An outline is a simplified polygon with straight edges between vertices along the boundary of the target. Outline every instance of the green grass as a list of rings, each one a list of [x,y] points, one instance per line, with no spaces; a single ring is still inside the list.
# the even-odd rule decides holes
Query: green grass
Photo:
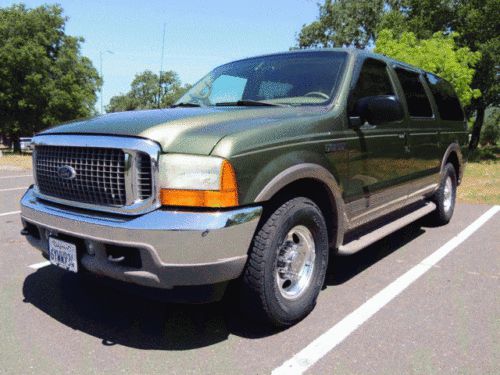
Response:
[[[500,164],[495,161],[484,161],[480,163],[472,162],[466,164],[462,184],[459,186],[457,198],[459,202],[494,204],[500,204]]]
[[[22,154],[4,153],[0,158],[0,170],[5,169],[13,169],[28,170],[32,169],[32,160],[30,154]]]

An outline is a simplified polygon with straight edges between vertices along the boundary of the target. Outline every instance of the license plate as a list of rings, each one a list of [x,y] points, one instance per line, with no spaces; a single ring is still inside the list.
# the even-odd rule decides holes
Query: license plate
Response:
[[[78,268],[77,255],[76,245],[71,243],[51,237],[49,239],[49,254],[50,262],[55,265],[66,270],[73,272],[78,272]]]

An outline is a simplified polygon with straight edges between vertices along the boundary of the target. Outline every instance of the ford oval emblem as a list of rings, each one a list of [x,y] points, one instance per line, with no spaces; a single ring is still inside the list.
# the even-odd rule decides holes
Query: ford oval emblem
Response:
[[[75,178],[76,176],[76,171],[73,167],[66,165],[65,166],[61,166],[57,171],[57,175],[61,178],[67,180],[71,180]]]

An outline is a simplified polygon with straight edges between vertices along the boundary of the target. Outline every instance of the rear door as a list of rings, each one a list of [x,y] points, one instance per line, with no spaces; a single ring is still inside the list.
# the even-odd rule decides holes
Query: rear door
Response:
[[[440,157],[443,157],[449,145],[454,144],[459,145],[463,154],[468,148],[468,137],[467,124],[464,113],[457,95],[450,83],[439,77],[430,73],[426,73],[425,76],[427,85],[431,92],[434,99],[440,129],[439,150]]]
[[[394,70],[396,74],[403,93],[404,100],[406,104],[408,120],[406,152],[408,155],[408,160],[406,164],[409,182],[408,187],[408,194],[413,195],[423,193],[427,190],[432,190],[438,182],[441,156],[439,137],[439,122],[436,117],[435,113],[435,109],[431,103],[430,96],[423,77],[420,71],[414,70],[400,66],[394,66]]]

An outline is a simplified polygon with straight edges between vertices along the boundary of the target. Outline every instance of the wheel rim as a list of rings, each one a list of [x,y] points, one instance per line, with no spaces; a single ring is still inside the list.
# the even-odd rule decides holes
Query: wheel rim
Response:
[[[299,225],[292,228],[288,233],[279,249],[275,272],[275,277],[280,294],[287,299],[296,299],[307,289],[311,282],[313,273],[316,254],[315,251],[315,242],[311,231],[303,225]]]
[[[451,177],[447,176],[444,187],[444,198],[443,205],[445,212],[447,212],[451,209],[453,198],[453,186]]]

